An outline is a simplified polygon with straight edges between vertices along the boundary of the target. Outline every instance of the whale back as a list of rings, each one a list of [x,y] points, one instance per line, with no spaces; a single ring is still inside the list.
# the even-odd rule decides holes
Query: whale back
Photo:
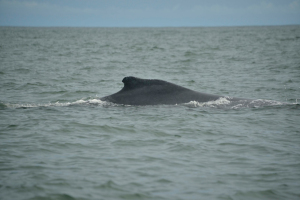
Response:
[[[161,86],[171,84],[173,84],[166,81],[155,79],[143,79],[131,76],[130,76],[123,78],[122,82],[124,83],[124,86],[122,90],[131,90],[143,87],[151,86],[155,85],[157,86]],[[175,85],[174,83],[173,85]]]
[[[187,103],[191,101],[205,102],[210,101],[217,100],[221,96],[207,94],[194,91],[189,89],[166,81],[154,79],[143,79],[135,77],[130,76],[125,78],[121,81],[124,83],[124,87],[118,92],[114,94],[101,98],[103,100],[119,104],[132,105],[146,105],[169,104],[176,104]]]

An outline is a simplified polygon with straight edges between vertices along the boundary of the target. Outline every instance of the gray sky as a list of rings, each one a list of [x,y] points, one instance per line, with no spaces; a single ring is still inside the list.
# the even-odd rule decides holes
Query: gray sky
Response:
[[[237,26],[260,25],[281,25],[300,24],[300,0],[0,0],[0,26],[60,26],[93,27],[150,27],[173,26]]]

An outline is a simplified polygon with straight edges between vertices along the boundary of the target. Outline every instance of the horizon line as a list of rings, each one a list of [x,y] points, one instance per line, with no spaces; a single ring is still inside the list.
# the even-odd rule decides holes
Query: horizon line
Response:
[[[279,25],[206,25],[200,26],[202,25],[196,26],[59,26],[61,25],[55,26],[46,26],[48,25],[42,26],[36,26],[12,25],[0,25],[0,27],[9,27],[14,28],[12,27],[19,28],[202,28],[227,27],[264,27],[285,26],[300,26],[300,24],[281,24],[283,25],[277,24]]]

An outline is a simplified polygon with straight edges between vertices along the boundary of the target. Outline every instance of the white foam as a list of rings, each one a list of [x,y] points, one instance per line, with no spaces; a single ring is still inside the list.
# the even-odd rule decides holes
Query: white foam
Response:
[[[284,105],[288,103],[279,102],[279,101],[261,99],[253,100],[244,100],[234,101],[230,101],[231,98],[229,97],[222,97],[214,101],[204,102],[191,101],[191,102],[184,104],[185,105],[189,107],[203,107],[222,108],[226,108],[235,109],[244,108],[248,108],[253,107],[251,108],[266,106],[273,106]]]
[[[28,108],[45,107],[62,107],[76,105],[104,105],[109,103],[105,101],[101,101],[100,99],[89,99],[87,100],[82,99],[72,102],[59,102],[59,101],[52,103],[51,102],[47,103],[31,103],[13,104],[11,103],[3,104],[9,108]]]
[[[222,105],[226,105],[230,104],[230,101],[228,97],[222,97],[214,101],[203,102],[191,101],[188,103],[183,104],[189,107],[216,107]]]
[[[87,103],[92,104],[102,104],[106,101],[102,101],[99,99],[90,99],[92,100],[88,100]]]
[[[285,103],[272,100],[268,100],[260,99],[249,101],[250,100],[230,101],[231,97],[222,97],[214,101],[204,102],[191,101],[182,105],[184,105],[188,107],[201,107],[222,108],[226,108],[235,109],[252,107],[271,106],[284,105],[289,103]],[[51,102],[47,103],[30,103],[14,104],[10,103],[4,104],[6,107],[11,108],[25,108],[48,107],[60,107],[80,105],[84,105],[105,106],[103,107],[112,106],[129,106],[131,105],[126,105],[111,103],[112,102],[103,101],[97,98],[93,98],[89,99],[83,99],[77,100],[73,102],[59,102],[59,101],[52,103]]]

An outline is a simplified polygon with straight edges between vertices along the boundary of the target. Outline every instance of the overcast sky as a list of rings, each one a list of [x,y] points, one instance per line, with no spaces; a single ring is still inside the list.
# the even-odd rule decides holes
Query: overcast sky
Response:
[[[283,25],[300,24],[300,0],[0,0],[0,26],[60,26],[93,27],[150,27],[173,26],[237,26],[260,25]]]

